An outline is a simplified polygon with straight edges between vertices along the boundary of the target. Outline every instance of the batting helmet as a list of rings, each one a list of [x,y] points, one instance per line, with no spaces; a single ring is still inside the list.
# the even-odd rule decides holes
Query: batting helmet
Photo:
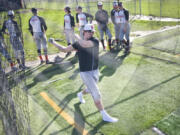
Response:
[[[65,10],[70,13],[71,12],[71,8],[67,6],[66,8],[65,6]]]
[[[31,10],[34,14],[35,12],[36,14],[37,10],[36,8],[32,8]]]
[[[122,6],[122,2],[119,2],[118,5],[120,8]]]
[[[77,10],[82,10],[82,7],[81,6],[77,6],[76,9]]]

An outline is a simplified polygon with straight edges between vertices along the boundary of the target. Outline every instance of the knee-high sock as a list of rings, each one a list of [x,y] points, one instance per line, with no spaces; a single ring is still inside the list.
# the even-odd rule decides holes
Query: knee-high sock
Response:
[[[104,40],[103,38],[101,41],[103,48],[104,49],[105,49]]]
[[[111,39],[108,39],[108,44],[110,51],[111,49]]]

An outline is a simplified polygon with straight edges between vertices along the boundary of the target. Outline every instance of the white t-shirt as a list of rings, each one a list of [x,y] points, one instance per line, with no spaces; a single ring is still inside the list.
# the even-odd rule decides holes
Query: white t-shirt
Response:
[[[85,26],[83,25],[87,24],[87,22],[86,17],[84,13],[80,13],[79,15],[78,13],[79,25],[80,26]]]
[[[69,15],[65,15],[64,18],[65,25],[65,29],[71,29],[71,25],[70,16]]]
[[[119,13],[120,19],[120,23],[125,23],[126,22],[125,17],[124,10],[120,10]]]
[[[123,10],[119,11],[116,11],[114,17],[115,15],[115,23],[125,23],[126,22],[124,12]]]
[[[32,24],[33,32],[42,32],[41,28],[41,24],[39,18],[37,16],[33,16],[30,21],[31,26]]]

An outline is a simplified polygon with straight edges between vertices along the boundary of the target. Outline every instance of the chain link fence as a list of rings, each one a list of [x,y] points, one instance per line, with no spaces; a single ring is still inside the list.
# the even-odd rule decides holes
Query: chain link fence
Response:
[[[131,15],[145,15],[152,16],[163,17],[180,18],[179,11],[180,5],[180,1],[178,0],[171,0],[173,1],[165,0],[118,0],[116,1],[121,1],[123,2],[125,7],[130,11]],[[97,9],[97,4],[98,0],[24,0],[24,4],[25,4],[27,8],[35,7],[39,8],[50,9],[62,9],[67,5],[68,5],[73,8],[74,8],[78,5],[85,7],[87,12],[92,13],[94,12],[94,9]],[[114,0],[102,0],[105,6],[108,11],[112,10],[112,4]],[[172,12],[174,12],[173,16],[172,13]],[[173,5],[173,9],[172,7]],[[167,10],[168,8],[168,12]]]
[[[19,71],[11,72],[10,69],[8,60],[3,57],[2,55],[2,51],[1,50],[0,57],[0,118],[3,126],[4,132],[7,135],[28,135],[31,133],[30,130],[30,121],[28,101],[28,95],[26,89],[25,90],[26,82],[25,72],[23,71]],[[4,38],[4,42],[3,46],[4,46],[11,57],[12,61],[16,62],[15,61],[14,54],[11,46],[9,36],[5,35],[2,37]],[[5,12],[0,12],[0,15],[1,25],[4,20],[7,20],[7,16]],[[19,15],[17,13],[16,20],[18,23],[20,27],[21,25],[21,19]]]

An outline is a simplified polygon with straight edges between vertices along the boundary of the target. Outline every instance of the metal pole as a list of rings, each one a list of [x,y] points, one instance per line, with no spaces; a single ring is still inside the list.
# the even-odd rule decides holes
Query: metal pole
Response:
[[[89,0],[87,0],[87,12],[90,13]]]
[[[78,5],[78,0],[76,0],[76,5]]]
[[[134,0],[135,4],[133,5],[135,5],[135,9],[134,10],[136,16],[136,0]]]
[[[139,7],[140,17],[142,15],[141,2],[141,0],[139,0]]]
[[[160,0],[160,20],[162,16],[162,1]]]

